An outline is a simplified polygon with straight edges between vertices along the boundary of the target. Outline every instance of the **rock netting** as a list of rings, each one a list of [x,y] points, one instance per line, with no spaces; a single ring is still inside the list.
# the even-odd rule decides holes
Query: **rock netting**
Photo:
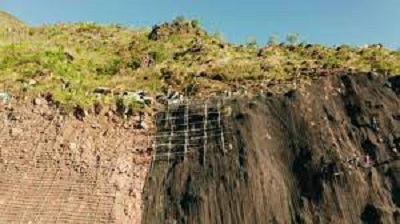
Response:
[[[211,133],[207,132],[202,135],[208,139],[201,148],[182,150],[182,138],[172,143],[169,152],[195,151],[181,156],[172,156],[156,162],[145,186],[145,204],[144,223],[399,223],[400,211],[399,189],[400,132],[398,79],[382,77],[373,73],[368,74],[338,74],[319,79],[283,93],[279,91],[260,94],[256,99],[243,97],[230,101],[225,107],[231,108],[231,116],[223,117],[222,122],[230,133],[228,142],[222,146],[219,139],[208,138]],[[164,144],[174,139],[176,133],[172,132],[163,139]],[[160,132],[170,127],[171,123],[166,125],[161,122],[157,127]],[[185,124],[184,116],[180,116],[174,125]],[[187,139],[194,137],[192,132],[188,131]],[[196,119],[203,121],[205,114]],[[206,147],[207,153],[205,157],[203,152]]]
[[[0,169],[2,174],[0,178],[0,223],[140,223],[142,210],[142,191],[149,164],[150,143],[146,130],[134,128],[133,121],[118,119],[113,122],[107,116],[97,116],[86,114],[84,120],[79,120],[72,116],[63,115],[43,99],[37,98],[31,101],[24,101],[18,102],[14,99],[7,103],[0,105]]]

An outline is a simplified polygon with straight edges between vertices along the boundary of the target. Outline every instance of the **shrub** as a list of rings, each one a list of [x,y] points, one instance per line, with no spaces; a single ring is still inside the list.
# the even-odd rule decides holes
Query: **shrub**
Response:
[[[300,42],[300,38],[298,33],[289,33],[286,38],[287,42],[291,45],[298,45]]]
[[[195,19],[196,20],[192,20],[191,23],[193,28],[201,28],[201,25],[200,21]]]
[[[274,34],[270,36],[267,43],[269,46],[273,46],[278,45],[279,41],[279,36],[276,34]]]

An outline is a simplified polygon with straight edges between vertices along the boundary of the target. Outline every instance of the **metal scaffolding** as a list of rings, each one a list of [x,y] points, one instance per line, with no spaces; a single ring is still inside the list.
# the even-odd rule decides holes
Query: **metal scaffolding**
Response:
[[[154,164],[159,161],[167,161],[168,167],[172,159],[180,159],[185,160],[188,155],[199,154],[203,165],[205,166],[210,147],[209,144],[212,144],[214,148],[216,147],[220,148],[222,152],[226,153],[226,135],[231,133],[228,125],[224,123],[222,109],[226,100],[207,100],[205,101],[186,101],[176,104],[166,105],[156,116],[155,121],[156,130],[153,139],[152,169],[154,168]]]

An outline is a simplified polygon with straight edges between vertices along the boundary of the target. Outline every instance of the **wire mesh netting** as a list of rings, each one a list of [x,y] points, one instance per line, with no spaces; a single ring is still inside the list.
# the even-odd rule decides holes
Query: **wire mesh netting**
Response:
[[[109,141],[104,147],[113,142],[113,147],[104,152],[95,151],[87,151],[88,140],[84,129],[74,129],[68,134],[61,135],[55,130],[57,126],[52,122],[44,122],[40,119],[29,121],[29,128],[34,127],[41,130],[37,133],[29,130],[23,130],[19,136],[13,136],[17,125],[24,129],[25,125],[16,123],[2,117],[0,124],[0,188],[0,223],[95,223],[132,223],[133,217],[131,213],[132,207],[120,208],[132,198],[127,190],[132,189],[136,178],[137,168],[130,162],[132,154],[125,148],[128,143]],[[73,139],[74,144],[69,145],[62,142],[66,139]],[[118,182],[123,182],[122,187],[118,187]],[[120,214],[120,210],[125,211],[128,214]],[[125,139],[127,135],[120,138]]]
[[[159,162],[165,162],[170,163],[171,159],[176,160],[184,159],[191,154],[196,153],[201,154],[203,164],[206,163],[207,146],[209,142],[213,142],[214,146],[218,145],[223,151],[227,150],[229,147],[226,137],[229,132],[230,128],[222,122],[222,118],[228,114],[224,99],[215,99],[203,101],[186,101],[168,105],[164,108],[156,115],[155,120],[156,131],[153,137],[153,150],[152,167]]]

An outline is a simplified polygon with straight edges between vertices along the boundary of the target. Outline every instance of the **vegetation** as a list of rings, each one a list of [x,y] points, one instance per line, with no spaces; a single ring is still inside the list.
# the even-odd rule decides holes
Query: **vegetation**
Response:
[[[0,13],[0,87],[9,91],[24,91],[28,94],[49,93],[59,103],[86,106],[97,102],[112,103],[121,102],[121,94],[125,91],[135,91],[141,89],[154,95],[169,89],[184,91],[194,86],[198,95],[229,89],[239,82],[259,80],[282,79],[291,79],[294,75],[315,73],[321,70],[338,70],[369,71],[373,70],[386,75],[400,74],[400,53],[375,45],[363,48],[344,45],[335,48],[313,44],[306,45],[301,43],[298,34],[288,34],[286,43],[279,44],[277,36],[272,37],[266,46],[259,46],[255,40],[251,40],[245,45],[228,44],[218,34],[209,34],[202,29],[199,21],[190,21],[180,17],[169,23],[160,24],[150,29],[135,29],[117,25],[101,25],[92,23],[60,24],[37,27],[28,27],[8,14]],[[95,90],[100,87],[111,89],[111,94],[98,94]]]

